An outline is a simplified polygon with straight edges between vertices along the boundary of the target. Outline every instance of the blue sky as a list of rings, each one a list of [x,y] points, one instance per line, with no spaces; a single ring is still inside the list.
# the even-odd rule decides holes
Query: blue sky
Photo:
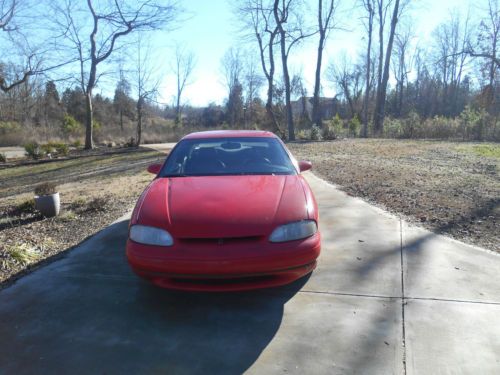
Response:
[[[159,32],[151,41],[155,46],[155,58],[162,63],[158,73],[164,76],[159,101],[170,104],[175,91],[175,82],[169,65],[173,58],[174,47],[177,42],[195,52],[197,62],[191,84],[185,89],[184,101],[192,105],[205,105],[211,102],[222,104],[227,91],[224,87],[220,66],[221,59],[227,49],[232,46],[255,48],[254,44],[244,45],[239,37],[237,20],[231,11],[231,0],[190,0],[182,3],[190,16],[179,29],[168,33]],[[464,17],[469,8],[472,14],[477,14],[481,11],[477,8],[486,5],[486,0],[475,1],[463,0],[413,0],[407,16],[414,22],[412,27],[416,36],[415,41],[424,46],[431,41],[432,32],[438,24],[446,20],[452,10],[459,11]],[[349,31],[345,32],[339,31],[334,33],[328,41],[324,63],[325,68],[330,61],[335,61],[344,50],[355,60],[358,52],[365,48],[363,37],[363,28],[360,24],[359,15],[354,7],[355,1],[342,0],[342,9],[338,16]],[[311,92],[315,65],[315,47],[316,41],[313,37],[309,42],[298,49],[291,63],[291,72],[303,72],[308,91]],[[333,95],[333,88],[324,80],[324,95]],[[313,13],[316,1],[308,0]]]

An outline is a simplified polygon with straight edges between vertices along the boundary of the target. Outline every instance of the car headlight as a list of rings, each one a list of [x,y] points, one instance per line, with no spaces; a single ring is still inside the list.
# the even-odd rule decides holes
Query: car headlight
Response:
[[[317,232],[317,223],[313,220],[302,220],[304,221],[295,222],[283,225],[276,228],[272,233],[269,238],[269,242],[283,242],[296,240],[306,238],[311,236]]]
[[[139,225],[133,225],[130,229],[130,233],[129,235],[130,239],[136,242],[143,244],[161,246],[173,246],[173,239],[171,235],[165,230],[158,228],[149,226]]]

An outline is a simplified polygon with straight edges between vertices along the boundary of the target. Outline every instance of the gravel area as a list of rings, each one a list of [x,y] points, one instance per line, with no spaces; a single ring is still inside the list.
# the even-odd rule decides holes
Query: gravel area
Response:
[[[371,139],[346,139],[337,141],[323,142],[291,143],[287,145],[297,158],[312,161],[314,173],[335,184],[351,195],[360,197],[436,232],[445,234],[460,240],[500,252],[500,180],[499,176],[500,158],[500,144],[461,143],[436,141],[418,141]]]

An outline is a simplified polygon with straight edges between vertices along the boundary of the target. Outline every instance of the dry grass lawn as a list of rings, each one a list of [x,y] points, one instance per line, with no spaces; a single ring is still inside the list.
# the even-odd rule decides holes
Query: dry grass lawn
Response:
[[[500,144],[372,139],[348,139],[328,142],[293,143],[288,145],[298,159],[312,160],[314,172],[343,189],[349,194],[361,197],[437,232],[446,234],[461,240],[482,246],[500,252],[500,180],[499,176],[500,158]]]

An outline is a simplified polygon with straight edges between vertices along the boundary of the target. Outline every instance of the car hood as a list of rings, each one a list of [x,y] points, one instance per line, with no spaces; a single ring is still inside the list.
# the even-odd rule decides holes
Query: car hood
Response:
[[[132,219],[132,222],[166,228],[175,238],[213,238],[244,237],[269,235],[276,226],[287,222],[308,219],[308,214],[302,178],[296,175],[266,175],[246,176],[214,176],[159,178],[154,181],[141,197]]]

